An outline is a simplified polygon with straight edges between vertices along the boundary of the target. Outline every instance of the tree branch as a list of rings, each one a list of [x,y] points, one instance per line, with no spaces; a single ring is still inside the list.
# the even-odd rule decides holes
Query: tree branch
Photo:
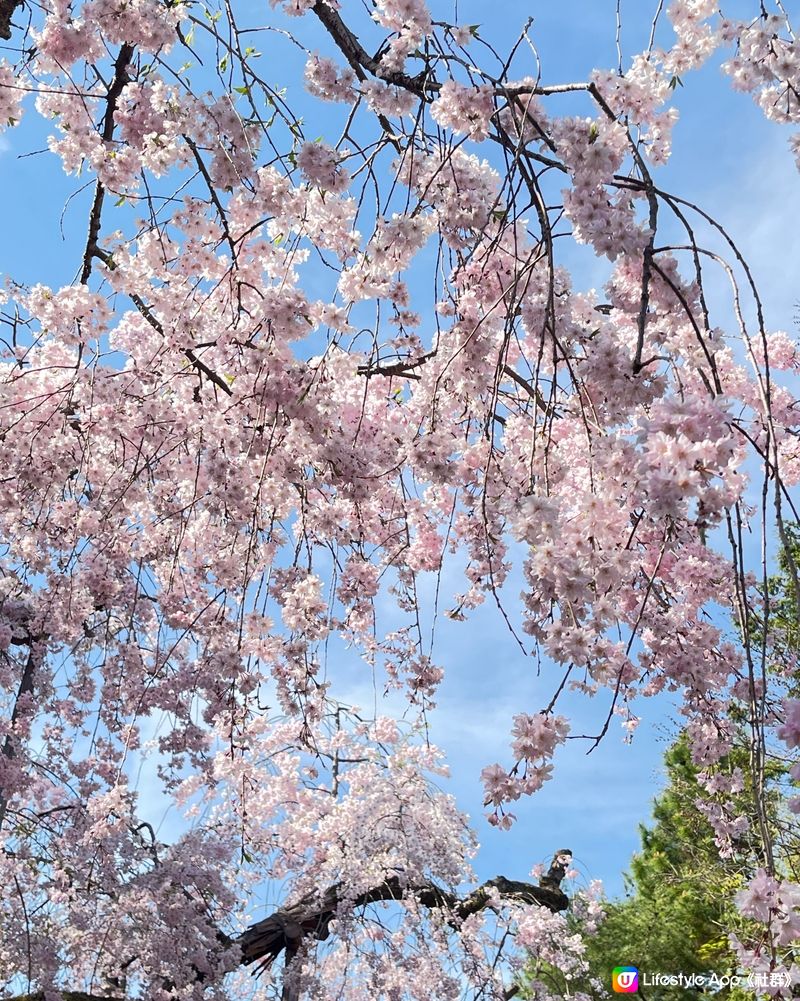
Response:
[[[211,382],[228,396],[232,396],[233,392],[228,383],[200,359],[191,348],[185,348],[182,352],[195,369],[207,377]],[[130,293],[129,297],[140,313],[153,329],[163,336],[165,332],[162,324],[140,296],[135,293]],[[110,270],[114,270],[116,266],[111,255],[95,246],[90,255],[103,261]]]
[[[486,908],[496,891],[502,897],[542,906],[554,912],[565,910],[570,902],[557,883],[538,886],[497,876],[462,898],[430,882],[414,887],[403,886],[397,877],[390,877],[378,886],[360,895],[351,904],[358,909],[375,902],[397,900],[412,895],[426,908],[441,908],[450,912],[447,923],[456,930],[467,917]],[[293,905],[280,909],[270,916],[252,925],[235,940],[242,952],[242,965],[257,963],[256,973],[266,971],[284,950],[296,951],[304,937],[309,937],[317,941],[328,939],[330,925],[342,901],[340,886],[329,887],[322,896],[308,895]]]
[[[503,365],[503,373],[527,392],[530,397],[534,400],[538,409],[547,416],[549,409],[539,389],[517,373],[511,366]]]
[[[430,881],[409,888],[395,875],[350,901],[340,885],[329,887],[322,895],[310,893],[294,904],[278,910],[268,917],[250,926],[234,940],[219,930],[216,936],[223,947],[238,946],[241,954],[240,964],[246,967],[256,963],[255,975],[265,972],[284,952],[286,969],[302,951],[306,941],[319,942],[329,938],[330,924],[345,901],[356,910],[371,903],[404,899],[413,896],[424,908],[445,910],[447,924],[457,932],[466,918],[490,906],[496,895],[506,899],[544,907],[553,912],[564,911],[570,904],[560,886],[572,853],[567,849],[561,849],[556,854],[549,870],[536,885],[499,876],[487,881],[462,898]],[[64,1001],[123,1001],[118,998],[69,991],[64,993]],[[8,1001],[45,1001],[44,992],[13,997]],[[284,998],[295,1001],[294,985],[285,982]],[[205,980],[205,974],[196,970],[197,982]],[[515,992],[512,987],[505,997],[513,997]]]
[[[11,37],[11,20],[17,8],[22,6],[22,0],[0,0],[0,39],[9,40]]]
[[[330,7],[325,0],[316,0],[313,10],[345,57],[359,79],[365,80],[365,70],[374,76],[388,83],[393,84],[409,91],[420,97],[424,97],[426,89],[439,90],[438,85],[431,83],[426,86],[423,73],[413,78],[399,71],[386,71],[379,60],[369,55],[354,34],[347,26],[337,11]]]
[[[123,997],[111,995],[97,995],[84,992],[62,991],[60,997],[65,1001],[126,1001]],[[46,1001],[46,995],[44,990],[36,993],[23,995],[9,999],[9,1001]]]
[[[414,360],[401,360],[393,363],[383,364],[379,362],[375,364],[371,362],[365,365],[359,366],[357,371],[359,375],[364,375],[368,378],[377,375],[387,377],[397,376],[403,378],[418,379],[421,378],[412,371],[422,366],[430,359],[435,356],[436,351],[431,351]]]
[[[196,144],[188,134],[181,135],[193,154],[199,170],[205,181],[212,201],[217,211],[226,241],[231,250],[233,262],[236,262],[237,256],[236,247],[231,235],[226,214],[210,175]]]
[[[106,96],[106,110],[103,120],[102,137],[105,142],[110,142],[113,136],[115,122],[114,117],[118,99],[123,89],[130,79],[126,70],[133,56],[134,47],[126,42],[121,47],[114,63],[114,75]],[[100,231],[102,209],[105,196],[105,186],[98,180],[95,187],[95,193],[90,213],[86,247],[84,254],[80,283],[86,284],[91,274],[93,257]]]
[[[28,656],[25,664],[10,721],[12,730],[20,716],[20,702],[27,695],[32,695],[34,690],[34,677],[38,661],[37,652],[38,642],[31,638]],[[15,752],[13,735],[9,733],[5,738],[0,755],[8,761],[14,760]],[[0,788],[0,827],[1,829],[7,810],[8,800],[2,788]]]

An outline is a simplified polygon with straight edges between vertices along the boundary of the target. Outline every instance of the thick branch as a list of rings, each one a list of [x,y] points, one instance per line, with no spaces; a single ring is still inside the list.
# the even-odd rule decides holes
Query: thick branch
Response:
[[[430,882],[413,887],[404,886],[397,877],[390,877],[378,886],[349,901],[340,886],[329,887],[322,895],[310,894],[293,904],[250,926],[234,941],[219,930],[217,937],[223,947],[239,945],[242,966],[257,964],[255,972],[260,973],[268,969],[281,954],[285,953],[286,967],[300,951],[306,939],[317,942],[326,940],[330,933],[330,924],[344,902],[358,910],[372,903],[414,897],[419,904],[430,909],[437,908],[445,911],[447,924],[457,932],[465,919],[491,906],[497,895],[506,900],[538,905],[554,912],[559,912],[568,908],[569,900],[560,887],[572,852],[563,848],[556,855],[547,874],[542,877],[538,886],[500,876],[491,879],[464,897],[460,897]],[[65,992],[65,1001],[118,1001],[118,999],[79,992]],[[14,997],[11,1001],[44,1001],[44,992]],[[293,990],[290,985],[285,997],[293,997]],[[197,970],[198,983],[206,978]],[[515,991],[512,987],[506,996],[513,998]]]
[[[63,991],[59,996],[65,1001],[124,1001],[124,998],[108,995],[96,995],[84,992]],[[18,996],[8,1000],[11,1001],[46,1001],[46,996],[44,991]]]
[[[11,37],[11,20],[16,9],[22,5],[22,0],[0,0],[0,39],[9,40]]]
[[[449,912],[448,923],[456,930],[466,918],[486,908],[496,892],[504,898],[542,906],[554,912],[566,909],[569,901],[558,885],[534,885],[497,876],[461,899],[431,882],[415,887],[404,887],[396,877],[391,877],[378,886],[357,897],[351,904],[357,909],[374,902],[398,900],[411,895],[426,908],[441,908]],[[308,896],[292,906],[277,911],[269,917],[252,925],[236,940],[241,949],[243,966],[258,963],[259,972],[268,969],[284,950],[295,951],[303,938],[308,937],[322,942],[329,936],[329,927],[342,901],[340,886],[328,888],[321,898]]]
[[[20,711],[20,704],[25,697],[33,694],[34,688],[34,677],[38,660],[37,651],[37,644],[31,638],[29,652],[23,670],[21,679],[11,718],[11,724],[12,730],[19,719]],[[13,734],[9,733],[5,738],[0,755],[9,762],[15,757],[14,739]],[[4,790],[0,787],[0,827],[1,829],[6,814],[8,803]]]

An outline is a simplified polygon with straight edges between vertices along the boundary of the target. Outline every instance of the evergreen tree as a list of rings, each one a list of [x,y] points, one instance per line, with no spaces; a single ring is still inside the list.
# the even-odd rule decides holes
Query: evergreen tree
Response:
[[[742,922],[735,911],[734,894],[744,886],[747,874],[740,857],[721,859],[713,830],[701,807],[710,799],[698,781],[698,769],[693,763],[683,734],[665,755],[667,786],[654,803],[652,826],[640,826],[642,849],[632,860],[625,899],[607,903],[606,916],[596,935],[588,940],[589,977],[599,981],[600,988],[610,992],[612,968],[619,966],[636,966],[642,974],[680,974],[724,977],[736,973],[736,959],[728,944],[728,933]],[[642,995],[668,1001],[678,1001],[692,994],[679,985],[643,989]],[[722,988],[717,997],[735,997],[735,992]],[[587,982],[582,988],[594,995],[601,993]],[[737,748],[730,757],[742,756]]]

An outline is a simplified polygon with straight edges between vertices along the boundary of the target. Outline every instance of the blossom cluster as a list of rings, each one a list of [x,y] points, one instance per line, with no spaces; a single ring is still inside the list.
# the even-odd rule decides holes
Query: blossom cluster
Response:
[[[381,27],[390,32],[387,50],[382,57],[382,65],[387,72],[402,71],[409,55],[422,44],[432,27],[431,15],[425,0],[377,0],[373,18]]]
[[[451,129],[457,134],[467,134],[472,140],[481,141],[487,137],[490,121],[494,113],[494,103],[492,87],[485,85],[475,88],[465,87],[454,81],[446,81],[442,86],[431,108],[432,117],[440,126]]]

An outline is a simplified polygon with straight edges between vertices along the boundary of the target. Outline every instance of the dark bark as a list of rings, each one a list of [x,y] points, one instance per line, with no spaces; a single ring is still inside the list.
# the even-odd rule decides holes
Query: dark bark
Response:
[[[341,887],[330,887],[322,896],[310,896],[250,926],[235,942],[241,947],[243,965],[257,964],[255,972],[264,972],[285,950],[296,951],[301,940],[309,938],[315,941],[324,941],[329,936],[329,926],[341,902]],[[395,876],[353,900],[352,906],[357,909],[375,902],[401,899],[405,896],[413,896],[425,907],[443,909],[448,912],[447,921],[456,931],[463,920],[486,907],[494,890],[498,891],[502,897],[539,905],[555,912],[565,910],[570,902],[558,885],[538,886],[497,876],[463,898],[430,883],[414,887],[404,887]]]
[[[63,1001],[125,1001],[125,998],[115,995],[99,995],[82,992],[65,991],[62,994]],[[44,992],[37,992],[38,993],[17,996],[8,1001],[44,1001],[45,997]]]
[[[21,713],[20,705],[25,697],[31,695],[34,691],[34,677],[42,657],[42,652],[39,648],[41,642],[30,637],[29,650],[11,716],[11,723],[12,729],[18,721]],[[12,734],[7,734],[1,750],[0,755],[10,762],[16,757],[15,738]],[[0,786],[0,828],[4,822],[8,805],[8,799],[4,790]]]
[[[427,81],[424,73],[414,77],[398,71],[387,71],[378,59],[368,54],[359,41],[357,37],[347,26],[337,11],[324,0],[317,0],[313,8],[314,12],[322,23],[348,62],[359,79],[364,80],[368,73],[386,82],[403,88],[422,98],[427,90],[438,90],[438,86],[431,81]]]
[[[0,39],[9,40],[11,37],[11,21],[15,11],[18,7],[22,6],[22,0],[0,0]]]
[[[114,117],[118,100],[125,86],[130,80],[127,69],[133,57],[134,47],[125,42],[121,47],[114,63],[114,74],[106,96],[106,106],[101,133],[105,142],[112,141],[115,125]],[[94,252],[97,247],[100,233],[102,210],[105,197],[105,186],[98,180],[95,186],[95,192],[90,213],[86,247],[80,278],[81,284],[86,284],[91,274]]]

